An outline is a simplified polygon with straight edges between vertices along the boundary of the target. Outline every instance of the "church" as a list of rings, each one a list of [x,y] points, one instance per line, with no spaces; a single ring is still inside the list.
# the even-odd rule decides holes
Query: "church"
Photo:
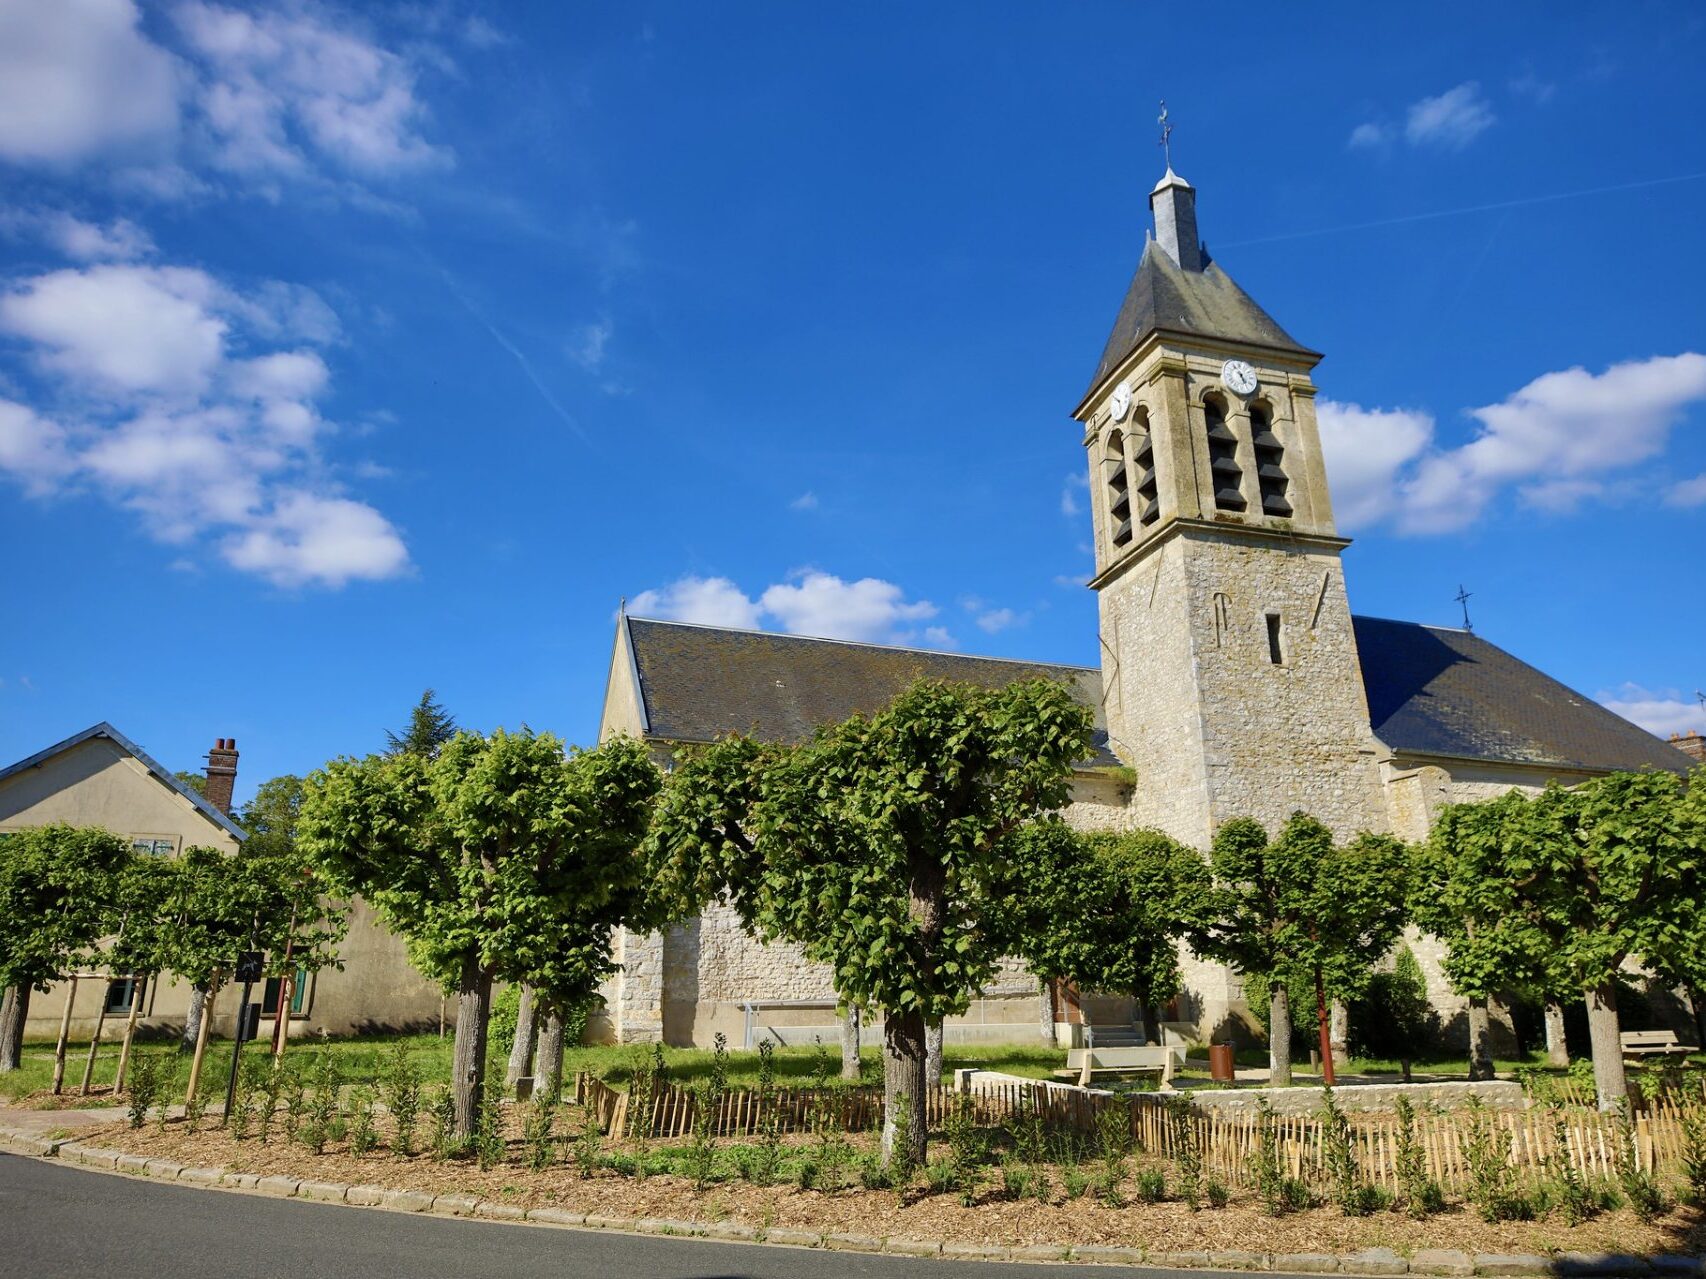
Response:
[[[1352,614],[1315,412],[1317,353],[1295,340],[1209,257],[1198,235],[1195,189],[1169,167],[1149,197],[1154,226],[1089,385],[1075,409],[1089,468],[1100,642],[1100,669],[996,659],[619,616],[602,715],[600,740],[624,733],[646,741],[662,763],[678,748],[736,732],[789,743],[854,712],[875,710],[920,676],[998,685],[1039,674],[1065,682],[1096,715],[1096,754],[1077,767],[1067,820],[1085,830],[1157,829],[1204,850],[1222,821],[1248,815],[1275,829],[1297,808],[1315,814],[1342,839],[1364,830],[1422,840],[1443,805],[1624,770],[1689,768],[1690,756],[1470,632]],[[739,1047],[765,1032],[793,1043],[837,1036],[830,974],[785,945],[762,945],[745,934],[731,910],[718,908],[660,935],[621,933],[597,1038],[705,1045],[720,1031]],[[1129,1000],[1053,1001],[1015,964],[945,1029],[949,1040],[1033,1041],[1057,1019],[1129,1024]],[[1167,1016],[1199,1036],[1222,1036],[1255,1025],[1236,974],[1185,953],[1184,990]],[[1411,937],[1445,1020],[1461,1009],[1441,979],[1431,939]]]

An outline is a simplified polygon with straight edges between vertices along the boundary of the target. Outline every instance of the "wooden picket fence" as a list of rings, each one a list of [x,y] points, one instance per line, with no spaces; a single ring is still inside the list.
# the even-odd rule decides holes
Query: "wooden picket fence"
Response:
[[[1619,1134],[1615,1120],[1583,1106],[1559,1110],[1533,1107],[1515,1111],[1422,1111],[1415,1116],[1414,1131],[1427,1173],[1449,1191],[1463,1191],[1470,1180],[1468,1153],[1477,1122],[1491,1129],[1518,1179],[1532,1184],[1544,1178],[1558,1155],[1553,1113],[1564,1116],[1568,1160],[1589,1179],[1615,1175]],[[1100,1111],[1112,1107],[1126,1110],[1134,1150],[1161,1158],[1177,1157],[1182,1124],[1161,1094],[1113,1096],[1045,1085],[1001,1082],[982,1085],[968,1096],[971,1116],[979,1126],[1002,1126],[1024,1113],[1039,1113],[1049,1130],[1071,1132],[1093,1140]],[[575,1075],[573,1099],[594,1112],[605,1131],[618,1138],[678,1139],[691,1133],[698,1103],[691,1089],[665,1083],[654,1088],[648,1132],[638,1132],[645,1108],[627,1092],[585,1073]],[[849,1133],[877,1129],[883,1112],[881,1087],[775,1088],[767,1103],[781,1133],[808,1133],[824,1122]],[[1263,1119],[1252,1113],[1227,1114],[1194,1108],[1182,1120],[1201,1156],[1206,1173],[1231,1184],[1253,1184]],[[1651,1101],[1633,1119],[1640,1163],[1645,1170],[1672,1174],[1680,1170],[1685,1146],[1683,1110],[1704,1104],[1691,1090]],[[1326,1181],[1325,1121],[1318,1114],[1271,1116],[1276,1155],[1283,1173],[1315,1185]],[[1348,1114],[1353,1152],[1366,1179],[1397,1190],[1399,1123],[1393,1114]],[[756,1089],[730,1089],[721,1097],[712,1128],[721,1137],[748,1137],[760,1134],[764,1112]],[[926,1096],[929,1125],[937,1129],[966,1094],[939,1086]]]

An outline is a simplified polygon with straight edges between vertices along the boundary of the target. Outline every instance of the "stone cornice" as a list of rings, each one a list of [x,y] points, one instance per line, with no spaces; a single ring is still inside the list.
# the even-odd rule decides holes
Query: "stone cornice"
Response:
[[[1110,584],[1148,558],[1151,554],[1182,533],[1207,534],[1234,541],[1244,540],[1302,546],[1314,549],[1338,552],[1351,544],[1351,539],[1258,525],[1175,517],[1148,539],[1105,568],[1087,583],[1089,588],[1098,590]]]

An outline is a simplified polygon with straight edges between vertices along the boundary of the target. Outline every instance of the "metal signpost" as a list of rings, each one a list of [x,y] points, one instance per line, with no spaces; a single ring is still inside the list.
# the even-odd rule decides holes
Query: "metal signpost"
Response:
[[[253,1036],[256,1019],[251,1016],[250,1000],[253,984],[262,978],[264,953],[257,951],[244,951],[239,954],[234,972],[235,979],[243,983],[241,999],[239,1004],[225,1107],[225,1113],[228,1120],[234,1108],[241,1050],[244,1041]]]

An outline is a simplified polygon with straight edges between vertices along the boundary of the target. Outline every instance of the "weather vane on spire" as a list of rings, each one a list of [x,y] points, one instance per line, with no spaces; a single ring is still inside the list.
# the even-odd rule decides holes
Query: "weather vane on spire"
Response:
[[[1158,123],[1160,127],[1160,137],[1158,143],[1163,149],[1168,170],[1171,170],[1170,153],[1170,137],[1173,130],[1164,99],[1160,103],[1160,113],[1158,119]]]
[[[1474,594],[1467,591],[1460,583],[1459,593],[1455,598],[1463,608],[1464,628],[1466,632],[1473,631],[1467,604],[1468,599]]]

